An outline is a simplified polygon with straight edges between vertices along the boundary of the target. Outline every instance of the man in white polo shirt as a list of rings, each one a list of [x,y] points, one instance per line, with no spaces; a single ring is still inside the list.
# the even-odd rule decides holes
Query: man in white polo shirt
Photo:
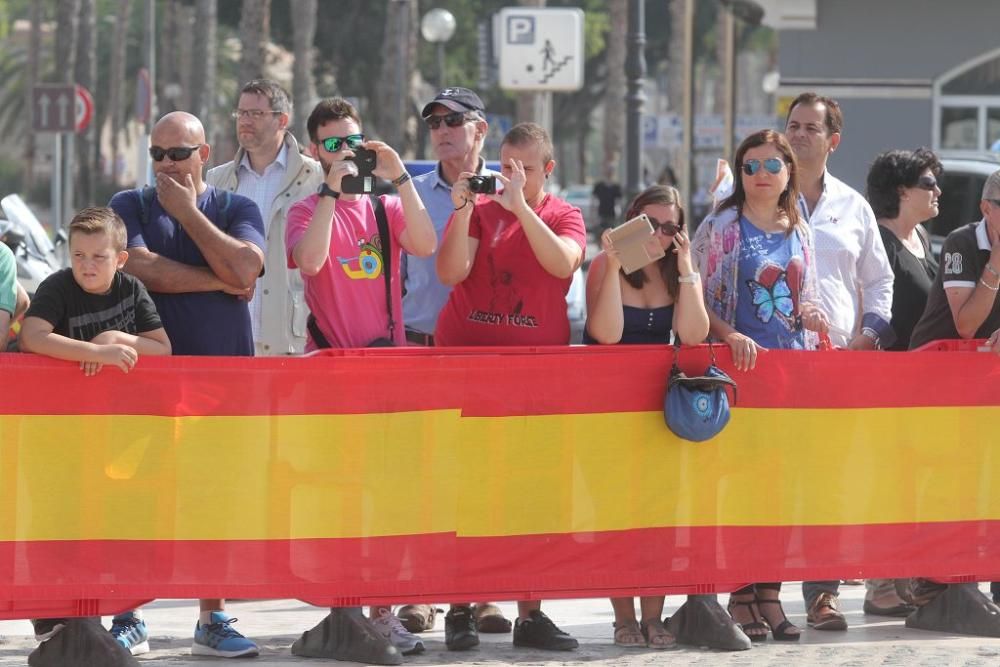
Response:
[[[887,258],[874,213],[862,195],[829,173],[826,161],[840,144],[843,117],[837,101],[806,91],[791,103],[786,121],[786,135],[796,155],[799,168],[800,208],[813,233],[819,290],[822,306],[830,321],[830,339],[835,346],[855,350],[872,350],[891,345],[894,334],[890,324],[894,275]],[[809,626],[819,630],[847,630],[846,620],[837,607],[839,581],[803,582],[803,589]],[[822,493],[823,480],[816,480],[816,493]]]

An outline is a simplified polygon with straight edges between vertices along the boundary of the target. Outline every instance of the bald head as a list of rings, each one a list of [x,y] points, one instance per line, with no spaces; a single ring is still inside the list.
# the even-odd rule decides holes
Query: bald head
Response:
[[[163,132],[170,132],[172,136],[177,136],[173,133],[179,133],[189,140],[189,144],[205,143],[205,133],[201,121],[195,116],[189,113],[181,111],[175,111],[166,114],[157,121],[153,128],[152,133],[154,137]]]
[[[190,175],[198,192],[202,192],[205,187],[202,178],[202,170],[210,155],[210,148],[206,142],[203,125],[197,117],[187,112],[175,111],[165,115],[157,121],[152,130],[150,146],[166,150],[177,148],[192,148],[196,150],[183,153],[184,158],[173,159],[170,154],[164,155],[162,160],[153,162],[153,173],[166,175],[183,184],[186,175]]]

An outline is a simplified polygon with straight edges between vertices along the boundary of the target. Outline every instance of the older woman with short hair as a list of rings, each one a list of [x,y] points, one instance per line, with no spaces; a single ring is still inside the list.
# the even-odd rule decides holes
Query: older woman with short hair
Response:
[[[866,196],[876,216],[886,253],[894,275],[891,325],[896,335],[896,341],[888,350],[903,351],[909,349],[910,337],[924,310],[938,267],[932,255],[926,231],[919,224],[938,216],[938,202],[941,192],[937,179],[942,171],[941,162],[933,151],[925,148],[914,150],[894,150],[882,153],[875,158],[867,177]]]

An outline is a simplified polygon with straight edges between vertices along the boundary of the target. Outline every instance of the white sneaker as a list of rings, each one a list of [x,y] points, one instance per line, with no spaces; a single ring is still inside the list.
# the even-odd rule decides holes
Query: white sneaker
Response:
[[[398,650],[403,655],[411,655],[420,653],[424,651],[424,645],[420,639],[405,629],[400,621],[389,609],[384,608],[378,611],[378,616],[370,621],[376,630]]]

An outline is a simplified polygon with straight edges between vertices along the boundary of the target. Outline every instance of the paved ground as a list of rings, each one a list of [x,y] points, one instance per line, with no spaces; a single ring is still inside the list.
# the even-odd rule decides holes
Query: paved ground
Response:
[[[484,635],[479,650],[455,654],[444,650],[443,619],[440,615],[435,630],[423,635],[428,650],[422,655],[407,659],[406,665],[577,665],[765,665],[930,666],[971,665],[994,666],[1000,663],[1000,640],[951,636],[905,629],[901,620],[866,617],[861,613],[864,587],[843,587],[841,596],[851,628],[846,634],[805,630],[799,645],[782,645],[770,641],[743,652],[725,653],[685,648],[666,654],[654,651],[617,649],[611,642],[611,610],[607,600],[547,601],[544,607],[555,622],[581,640],[581,648],[571,653],[557,654],[511,648],[510,635]],[[296,658],[289,654],[289,647],[301,631],[316,624],[324,615],[323,611],[296,601],[231,602],[229,611],[241,620],[236,626],[259,643],[263,651],[258,659],[236,662],[257,665],[345,664]],[[192,657],[188,653],[197,608],[190,601],[164,600],[148,606],[145,612],[151,632],[152,651],[139,660],[153,666],[199,666],[216,662],[211,659]],[[26,655],[35,647],[28,621],[0,621],[0,666],[26,665]],[[797,585],[787,585],[783,599],[792,621],[805,628],[805,616]],[[667,599],[667,613],[674,611],[684,599],[675,596]],[[507,615],[513,617],[514,605],[500,604]]]

